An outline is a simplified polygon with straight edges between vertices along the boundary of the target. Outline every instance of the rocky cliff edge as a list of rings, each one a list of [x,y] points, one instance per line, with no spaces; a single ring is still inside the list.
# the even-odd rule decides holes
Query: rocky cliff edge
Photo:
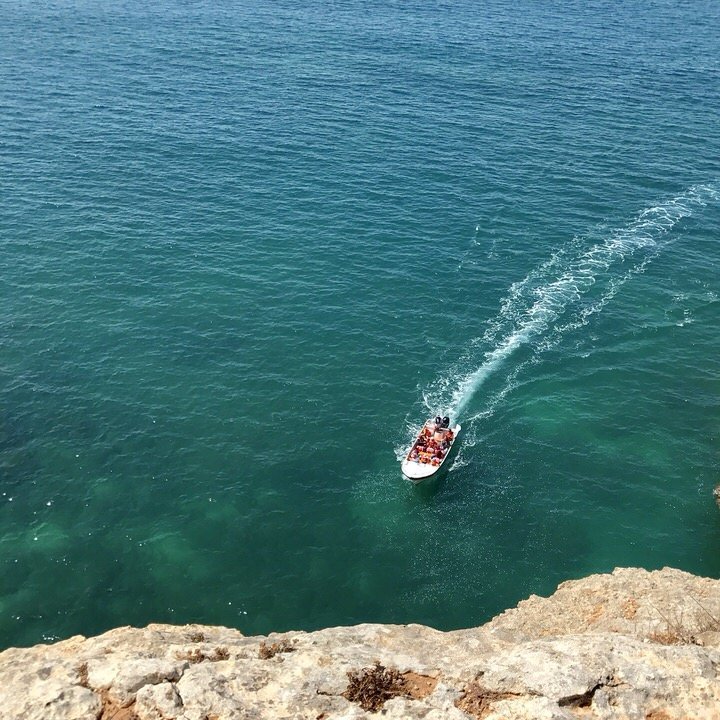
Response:
[[[120,628],[93,638],[75,637],[55,644],[23,649],[12,648],[0,653],[0,718],[10,720],[244,720],[268,718],[320,720],[380,717],[473,720],[570,720],[597,718],[628,718],[646,720],[720,719],[720,581],[698,577],[667,567],[653,572],[637,569],[616,569],[613,573],[562,583],[550,598],[533,596],[481,627],[444,633],[424,626],[365,625],[252,637],[223,627],[151,625],[144,629]]]

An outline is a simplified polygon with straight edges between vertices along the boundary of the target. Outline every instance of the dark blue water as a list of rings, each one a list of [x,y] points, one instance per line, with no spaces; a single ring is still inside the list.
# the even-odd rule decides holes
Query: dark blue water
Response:
[[[420,622],[444,629],[477,624],[531,593],[547,593],[563,580],[624,565],[673,566],[718,578],[720,529],[710,490],[718,480],[720,260],[720,9],[716,3],[468,3],[299,3],[0,2],[0,646],[23,644],[151,621],[221,623],[252,633],[362,622]],[[419,422],[441,410],[463,423],[462,445],[449,473],[418,488],[401,479],[398,462]]]

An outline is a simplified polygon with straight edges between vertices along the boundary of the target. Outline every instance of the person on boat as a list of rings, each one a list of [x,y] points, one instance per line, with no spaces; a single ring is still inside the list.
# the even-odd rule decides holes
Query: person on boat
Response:
[[[417,461],[419,457],[419,455],[418,448],[414,447],[411,451],[409,457],[409,459],[413,461]]]
[[[445,437],[445,433],[446,432],[441,429],[437,429],[439,430],[436,430],[433,436],[433,440],[437,443],[439,443],[443,442]]]

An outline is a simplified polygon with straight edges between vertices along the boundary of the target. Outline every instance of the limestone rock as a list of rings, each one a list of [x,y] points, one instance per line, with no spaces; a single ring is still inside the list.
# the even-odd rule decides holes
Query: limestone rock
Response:
[[[0,652],[0,719],[17,720],[234,720],[267,718],[321,720],[381,717],[433,720],[570,720],[587,719],[676,720],[720,718],[720,581],[696,577],[667,567],[659,571],[624,569],[562,584],[550,598],[532,597],[480,627],[443,633],[420,625],[395,626],[365,625],[246,638],[237,631],[220,627],[151,625],[144,629],[120,628],[94,638],[75,637],[59,643]],[[358,692],[350,692],[348,672],[358,680]]]

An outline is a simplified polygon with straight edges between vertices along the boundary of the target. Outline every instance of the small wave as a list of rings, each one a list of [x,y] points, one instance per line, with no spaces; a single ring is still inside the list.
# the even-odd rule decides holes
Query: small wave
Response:
[[[535,352],[541,352],[557,344],[565,334],[586,324],[591,316],[601,311],[629,279],[641,273],[666,244],[663,240],[669,231],[682,219],[691,216],[696,209],[720,198],[719,188],[715,184],[694,186],[670,200],[643,210],[625,227],[597,231],[598,239],[578,236],[521,280],[510,287],[497,315],[489,323],[483,335],[470,341],[468,351],[452,369],[423,391],[424,405],[433,412],[441,408],[454,417],[461,417],[473,397],[491,375],[496,373],[519,348],[527,346]],[[511,373],[505,386],[491,398],[480,416],[497,405],[513,387],[520,368],[526,365],[527,360]],[[572,310],[572,317],[562,320]]]

